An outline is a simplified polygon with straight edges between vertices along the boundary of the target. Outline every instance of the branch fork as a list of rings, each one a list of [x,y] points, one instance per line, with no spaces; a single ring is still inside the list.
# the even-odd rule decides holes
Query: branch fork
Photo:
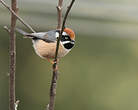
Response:
[[[53,74],[51,83],[50,92],[50,101],[47,107],[47,110],[54,110],[55,101],[56,91],[57,84],[58,74],[58,64],[57,64],[58,62],[57,57],[59,48],[59,44],[62,36],[63,30],[64,32],[65,25],[67,18],[68,15],[71,9],[73,4],[75,1],[76,0],[72,0],[70,4],[67,8],[67,10],[64,17],[63,22],[62,21],[62,8],[63,0],[59,0],[58,7],[57,5],[58,20],[58,24],[57,29],[60,30],[59,39],[58,37],[56,48],[55,57],[53,67]]]
[[[23,25],[24,23],[24,26],[28,28],[30,31],[35,33],[35,30],[20,17],[17,14],[18,10],[16,0],[12,0],[12,8],[11,8],[2,0],[0,0],[0,1],[3,5],[5,7],[12,13],[11,25],[11,29],[10,29],[6,26],[4,26],[4,28],[9,34],[10,32],[11,40],[11,46],[10,50],[11,62],[10,66],[11,70],[9,71],[13,72],[12,78],[11,79],[12,85],[12,89],[9,90],[11,91],[10,94],[12,92],[13,97],[9,97],[12,99],[9,101],[13,103],[10,103],[10,110],[17,110],[18,105],[19,101],[18,102],[17,100],[15,104],[15,82],[14,83],[15,79],[15,75],[14,77],[15,69],[15,60],[16,56],[15,58],[16,53],[15,48],[16,44],[15,46],[15,36],[14,32],[16,23],[16,19],[18,19]],[[76,0],[72,0],[70,4],[67,8],[67,10],[64,17],[64,18],[62,23],[62,8],[63,0],[59,0],[58,3],[57,10],[58,18],[58,22],[57,29],[60,30],[59,39],[58,37],[56,48],[55,56],[54,60],[54,64],[52,66],[53,70],[53,74],[51,82],[50,91],[50,100],[48,105],[47,106],[47,110],[54,110],[55,101],[56,91],[58,75],[58,62],[57,58],[59,47],[59,45],[62,35],[63,32],[65,27],[67,17],[71,9],[73,4],[75,1]]]
[[[16,12],[18,11],[18,8],[16,8],[16,11],[12,11],[14,10],[8,6],[3,0],[0,0],[0,1],[3,5],[5,7],[13,14],[16,18],[17,19],[26,27],[30,30],[30,31],[35,33],[35,30],[27,23],[20,17],[18,16]]]
[[[57,10],[59,11],[63,9],[59,6],[57,6]]]

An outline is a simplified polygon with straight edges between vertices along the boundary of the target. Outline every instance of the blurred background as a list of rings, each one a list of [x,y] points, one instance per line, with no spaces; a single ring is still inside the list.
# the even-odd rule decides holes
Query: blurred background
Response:
[[[76,34],[76,45],[69,54],[60,61],[59,69],[60,73],[58,81],[56,104],[56,110],[138,110],[138,39],[138,0],[76,0],[76,1],[68,17],[67,26],[73,29]],[[50,82],[52,73],[51,64],[36,55],[32,47],[32,43],[30,39],[24,39],[21,35],[17,33],[17,53],[16,88],[16,98],[20,100],[19,110],[45,110],[45,108],[48,103]],[[18,2],[19,6],[19,15],[37,31],[46,31],[57,28],[57,18],[56,7],[58,0],[21,0]],[[4,25],[10,26],[10,14],[7,9],[0,4],[0,110],[8,110],[8,92],[9,54],[9,35],[3,28]],[[64,0],[64,5],[63,7],[64,13],[70,0]],[[28,31],[19,21],[16,26]],[[5,1],[10,5],[10,0]]]

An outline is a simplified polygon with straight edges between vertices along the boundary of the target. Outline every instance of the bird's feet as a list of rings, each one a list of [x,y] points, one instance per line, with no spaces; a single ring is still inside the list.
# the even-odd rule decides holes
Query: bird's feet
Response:
[[[47,58],[48,62],[49,62],[53,65],[55,63],[54,60]]]

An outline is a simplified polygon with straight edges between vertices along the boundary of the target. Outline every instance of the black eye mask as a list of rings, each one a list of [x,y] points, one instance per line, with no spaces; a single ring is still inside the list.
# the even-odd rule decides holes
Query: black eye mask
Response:
[[[68,36],[70,35],[62,35],[61,41],[71,41],[70,37]]]

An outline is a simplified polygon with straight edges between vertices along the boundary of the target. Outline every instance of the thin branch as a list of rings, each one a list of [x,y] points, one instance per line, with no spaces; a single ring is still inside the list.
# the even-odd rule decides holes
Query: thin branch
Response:
[[[47,110],[49,110],[49,104],[47,104],[46,109]]]
[[[66,23],[67,18],[70,11],[75,1],[76,0],[72,0],[70,4],[67,8],[67,10],[64,17],[62,25],[61,35],[60,35],[61,37],[64,30]]]
[[[61,30],[60,31],[60,34],[58,39],[57,42],[55,56],[53,67],[53,74],[51,82],[50,93],[50,102],[47,110],[54,110],[55,101],[56,91],[57,84],[58,72],[58,65],[57,62],[58,64],[57,59],[58,54],[60,39],[61,41],[62,34],[64,30],[66,21],[68,15],[75,0],[72,0],[70,4],[71,5],[69,5],[67,10],[62,24],[61,25],[62,15],[61,17],[62,13],[60,12],[62,12],[61,8],[62,10],[62,4],[63,0],[59,0],[58,7],[57,5],[58,9],[57,7],[58,11],[58,24],[57,29]]]
[[[5,7],[15,16],[16,16],[17,19],[23,24],[25,25],[23,26],[25,26],[33,32],[35,33],[35,30],[27,23],[20,17],[7,5],[3,0],[0,0],[0,1],[3,5]]]
[[[15,103],[15,110],[17,110],[18,106],[20,101],[18,99]]]
[[[53,74],[51,82],[50,93],[50,101],[48,105],[47,106],[47,110],[54,110],[55,100],[56,93],[57,79],[58,75],[58,71],[56,70],[57,66],[56,64],[53,64]],[[59,30],[61,30],[62,26],[61,28],[62,24],[62,8],[63,0],[59,0],[58,3],[57,10],[57,14],[58,18],[57,16],[58,20],[57,18],[58,23],[57,28]]]
[[[58,21],[57,19],[58,23],[57,28],[59,30],[61,30],[62,22],[62,8],[63,0],[59,0],[57,8],[57,14],[58,12],[57,16],[58,14]]]
[[[10,34],[10,29],[6,26],[2,27]]]
[[[12,13],[11,18],[11,23],[10,38],[10,51],[9,49],[10,57],[10,72],[9,85],[10,83],[9,90],[9,110],[15,110],[15,97],[16,99],[15,92],[15,76],[16,62],[16,42],[15,33],[14,29],[15,31],[16,21],[17,20],[16,15],[15,17]],[[17,2],[16,0],[12,0],[11,3],[12,10],[13,10],[16,14],[18,10],[17,7]]]
[[[68,15],[72,7],[74,2],[76,1],[74,0],[72,0],[69,6],[68,7],[64,17],[62,25],[62,29],[61,29],[59,37],[57,41],[57,43],[55,55],[55,63],[57,61],[57,57],[59,48],[59,44],[62,36],[62,34],[64,30],[67,18]]]

